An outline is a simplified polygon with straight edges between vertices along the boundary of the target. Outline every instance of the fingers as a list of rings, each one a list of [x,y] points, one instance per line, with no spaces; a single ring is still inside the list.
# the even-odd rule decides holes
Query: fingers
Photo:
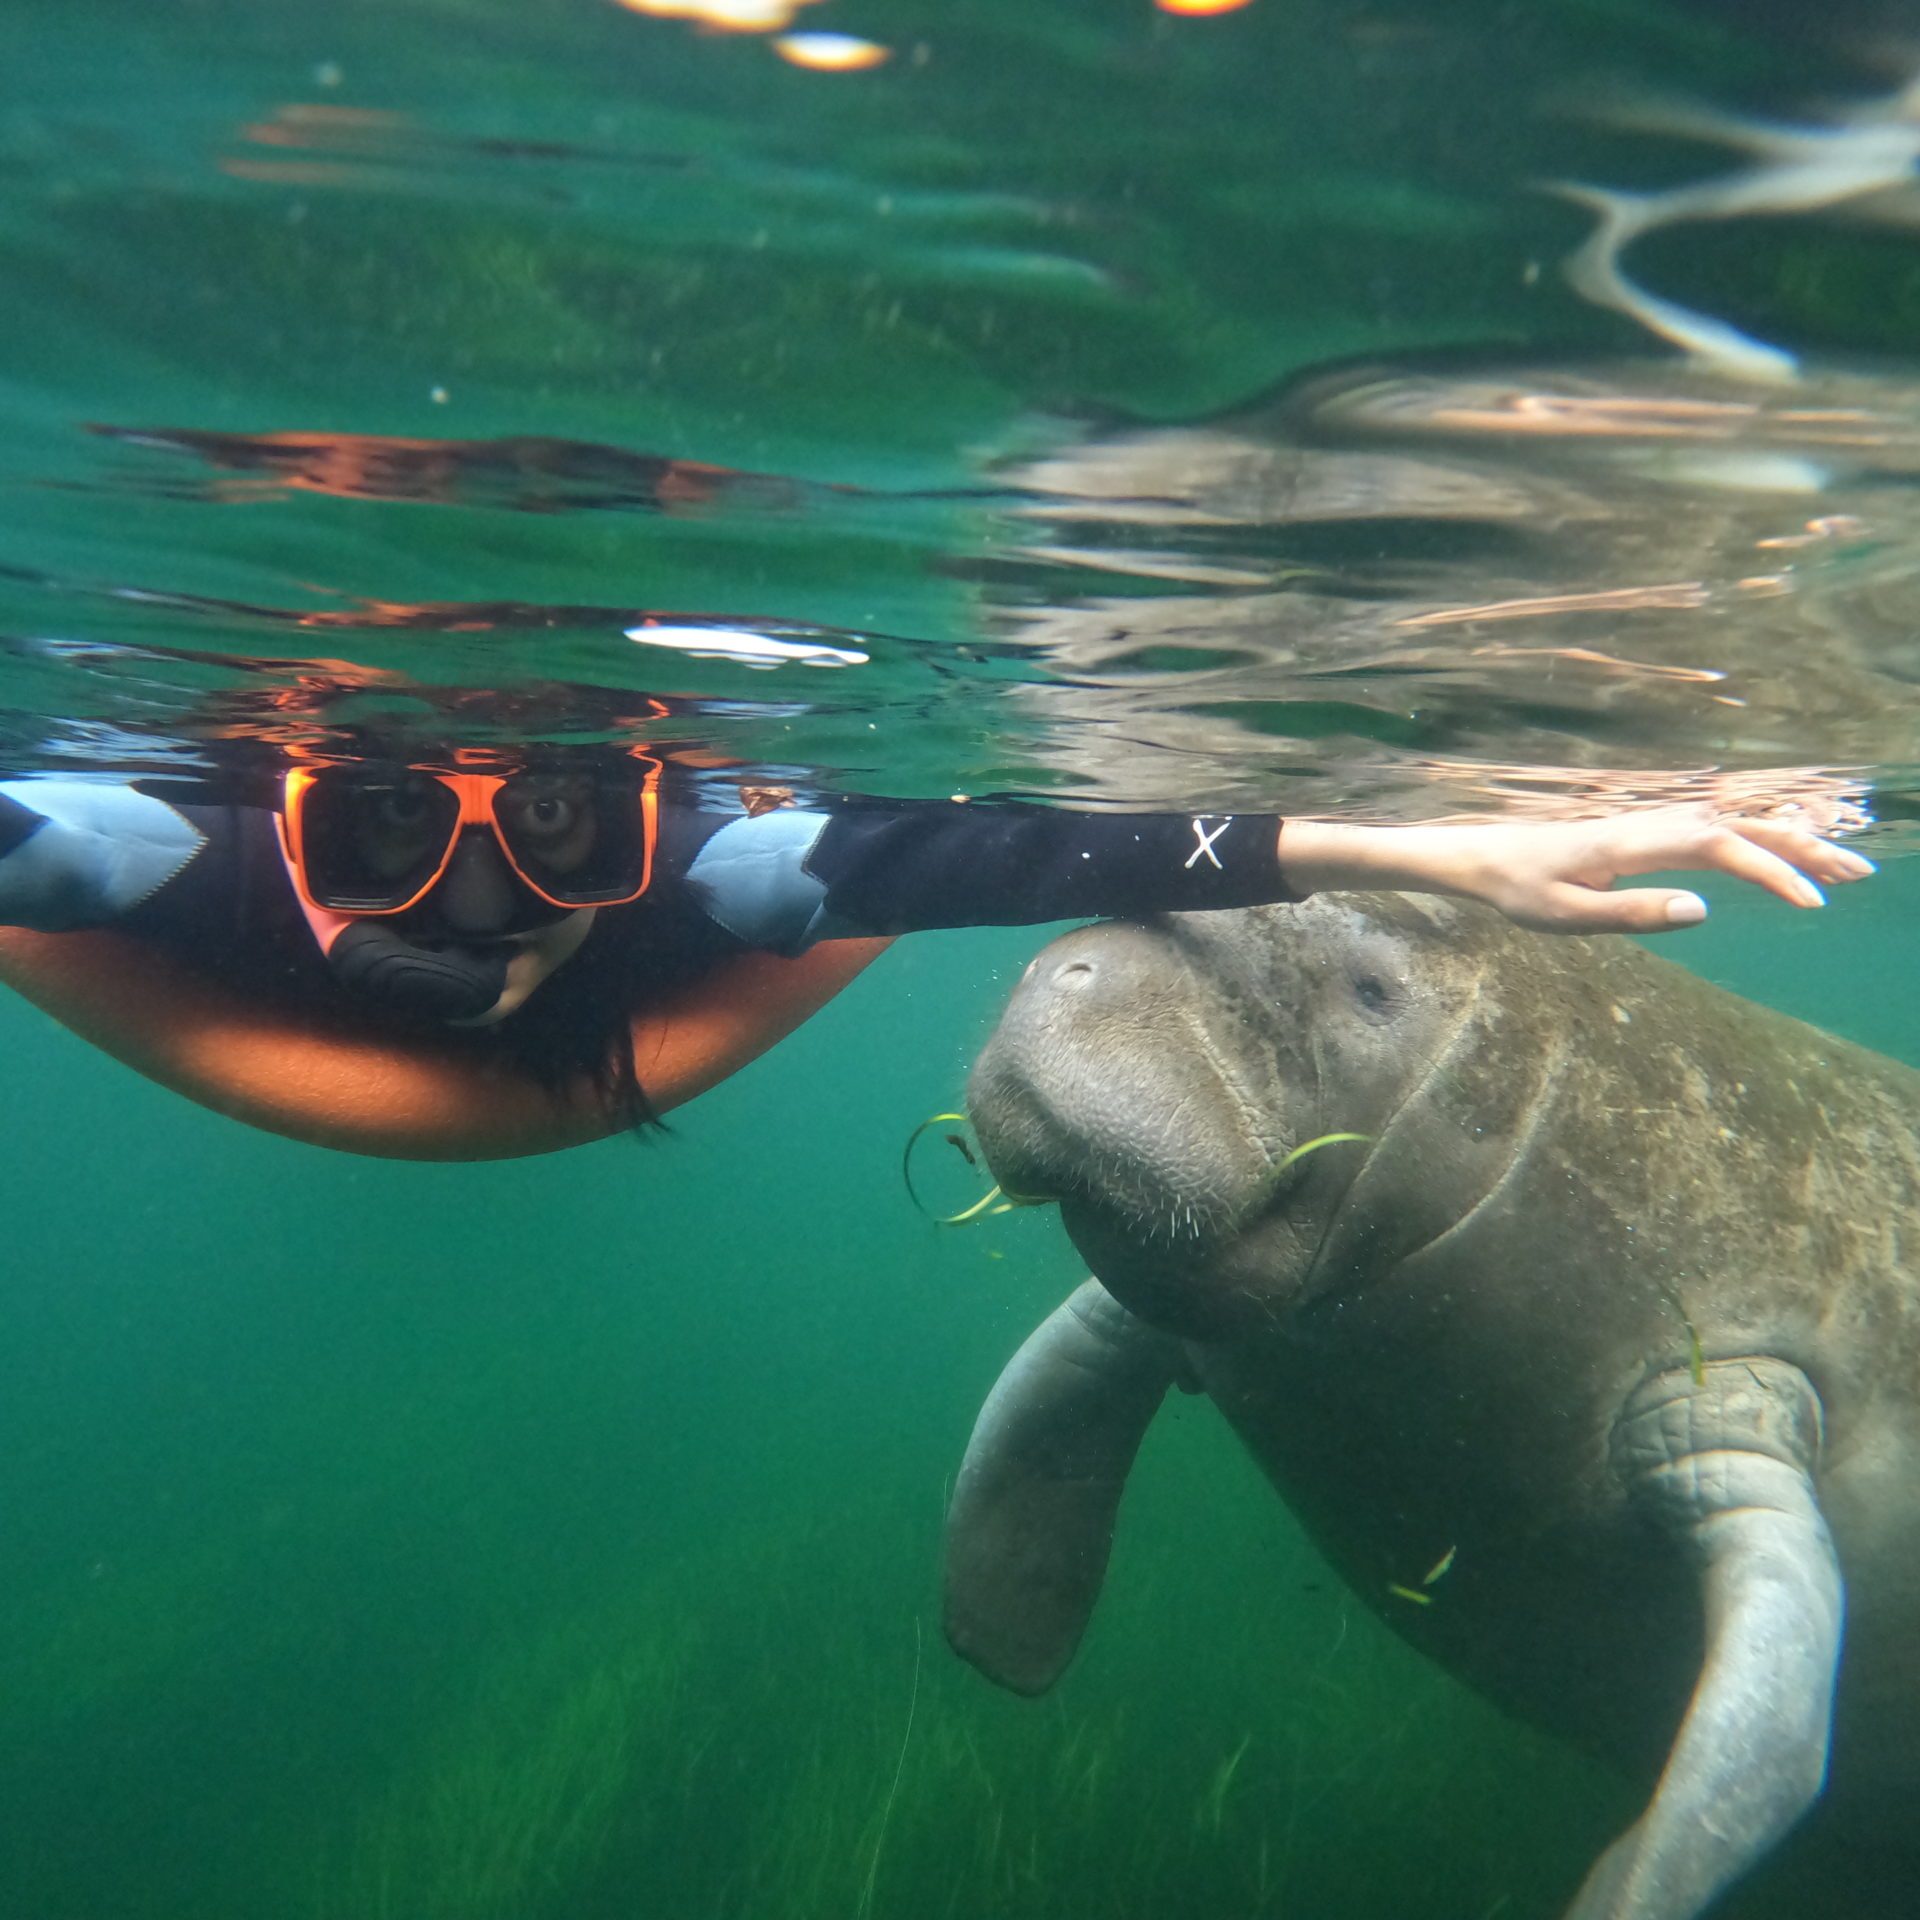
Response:
[[[1733,820],[1726,823],[1730,830],[1768,851],[1819,882],[1836,885],[1866,877],[1877,871],[1872,862],[1848,848],[1823,839],[1802,828],[1777,820]]]
[[[1608,891],[1611,882],[1632,875],[1679,869],[1719,873],[1756,885],[1797,906],[1810,909],[1825,904],[1818,884],[1842,885],[1875,872],[1873,864],[1847,847],[1821,838],[1794,820],[1721,818],[1699,805],[1651,810],[1590,824],[1587,844],[1558,859],[1543,858],[1536,848],[1532,873],[1518,857],[1500,885],[1483,893],[1519,923],[1537,930],[1577,933],[1618,932],[1653,933],[1700,922],[1707,908],[1697,895],[1663,888],[1631,887]]]
[[[1532,930],[1572,934],[1615,933],[1651,934],[1700,923],[1708,915],[1705,901],[1691,892],[1660,888],[1629,888],[1610,892],[1568,883],[1550,884],[1524,914],[1515,911],[1510,917]]]
[[[1817,886],[1794,863],[1743,830],[1756,823],[1730,823],[1709,836],[1695,865],[1753,883],[1800,907],[1820,907],[1825,901]]]

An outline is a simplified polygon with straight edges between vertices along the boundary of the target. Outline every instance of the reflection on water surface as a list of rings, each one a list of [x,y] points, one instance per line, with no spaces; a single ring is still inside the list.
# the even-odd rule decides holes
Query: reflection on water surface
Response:
[[[1166,805],[1354,806],[1390,814],[1701,789],[1752,796],[1830,777],[1898,795],[1909,775],[1903,634],[1914,384],[1885,358],[1888,282],[1904,258],[1915,109],[1899,43],[1868,9],[1811,48],[1782,22],[1771,38],[1689,7],[1595,34],[1570,10],[1248,7],[1221,18],[988,13],[966,30],[906,6],[868,23],[795,8],[557,6],[535,20],[447,0],[379,32],[356,10],[296,29],[241,9],[211,62],[129,15],[143,110],[84,62],[86,19],[35,36],[45,87],[11,119],[15,433],[0,472],[16,506],[0,557],[5,758],[148,766],[200,754],[323,748],[371,711],[450,739],[621,737],[661,697],[674,741],[852,790],[1040,793]]]

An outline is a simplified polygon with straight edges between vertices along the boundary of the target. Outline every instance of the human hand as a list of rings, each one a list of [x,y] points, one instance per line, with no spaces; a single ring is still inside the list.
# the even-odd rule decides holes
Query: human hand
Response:
[[[1727,818],[1706,805],[1686,805],[1634,811],[1588,820],[1389,827],[1289,820],[1280,835],[1280,856],[1286,876],[1306,891],[1326,887],[1391,887],[1456,894],[1486,902],[1529,929],[1564,933],[1655,932],[1697,923],[1706,917],[1706,904],[1694,893],[1666,888],[1610,889],[1616,880],[1670,869],[1720,872],[1752,882],[1803,908],[1824,904],[1817,882],[1840,884],[1872,874],[1873,864],[1790,818]]]

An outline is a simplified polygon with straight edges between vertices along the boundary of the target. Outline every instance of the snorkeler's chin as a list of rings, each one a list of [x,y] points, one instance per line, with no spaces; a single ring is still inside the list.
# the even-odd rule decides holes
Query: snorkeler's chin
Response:
[[[507,963],[506,983],[498,999],[484,1013],[447,1023],[464,1028],[485,1028],[499,1023],[518,1011],[534,992],[578,950],[592,928],[597,909],[583,907],[539,928],[500,937],[488,945],[515,949]]]

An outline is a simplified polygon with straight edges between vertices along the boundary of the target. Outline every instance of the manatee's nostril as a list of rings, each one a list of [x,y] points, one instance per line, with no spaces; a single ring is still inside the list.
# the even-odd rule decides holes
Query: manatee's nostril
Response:
[[[1092,964],[1082,961],[1069,961],[1058,967],[1053,976],[1053,985],[1064,990],[1078,990],[1089,984],[1095,972]]]

